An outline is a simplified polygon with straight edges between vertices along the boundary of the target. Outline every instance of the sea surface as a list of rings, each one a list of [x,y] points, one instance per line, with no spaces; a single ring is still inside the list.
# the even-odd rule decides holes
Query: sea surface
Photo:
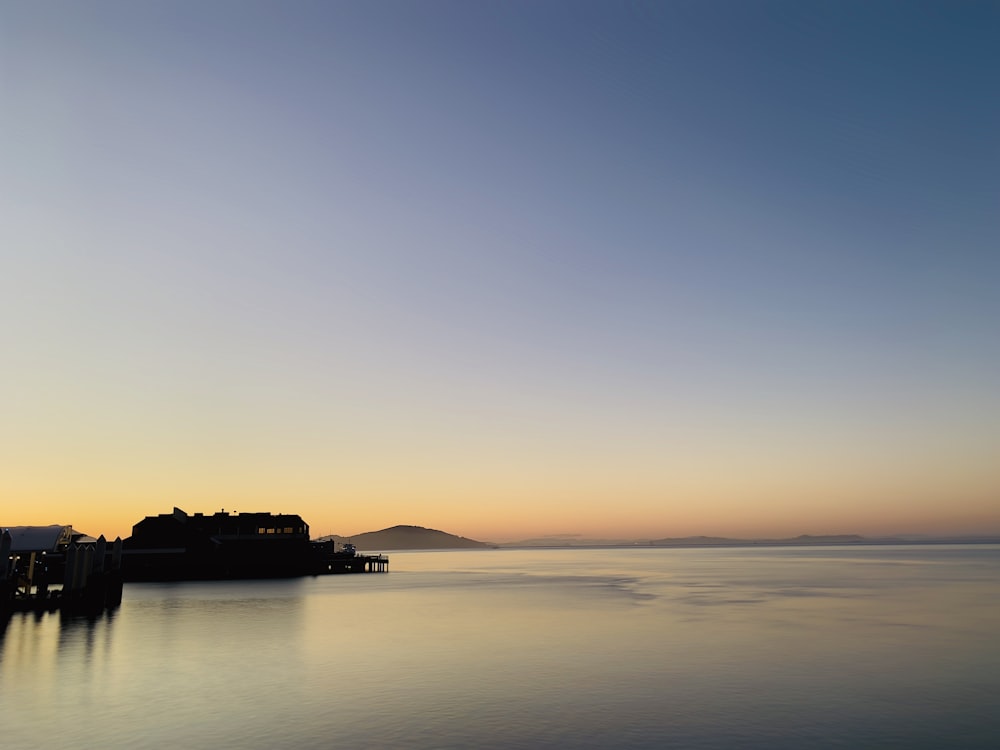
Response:
[[[1000,546],[972,545],[720,549],[584,549],[391,552],[391,573],[269,581],[127,584],[120,609],[95,619],[16,614],[0,629],[0,748],[35,748],[733,748],[1000,748]]]

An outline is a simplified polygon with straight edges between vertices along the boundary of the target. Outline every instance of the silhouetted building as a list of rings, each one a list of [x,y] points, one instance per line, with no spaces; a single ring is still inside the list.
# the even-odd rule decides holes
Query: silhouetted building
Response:
[[[175,507],[172,513],[149,516],[133,526],[132,536],[125,541],[126,564],[123,569],[126,580],[171,580],[286,577],[310,574],[315,568],[313,549],[309,537],[309,527],[300,516],[268,513],[246,513],[232,514],[221,511],[211,515],[197,513],[190,515]]]

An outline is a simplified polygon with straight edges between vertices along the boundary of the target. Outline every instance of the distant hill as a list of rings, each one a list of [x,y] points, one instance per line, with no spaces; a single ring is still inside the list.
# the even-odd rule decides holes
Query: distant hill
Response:
[[[589,547],[612,546],[654,546],[677,547],[732,547],[756,545],[767,546],[799,546],[873,543],[877,540],[870,540],[858,535],[837,535],[817,536],[803,535],[793,538],[771,539],[747,539],[705,536],[635,540],[585,538],[579,535],[565,534],[506,543],[502,547]]]
[[[470,549],[493,548],[495,545],[458,536],[441,531],[417,526],[399,525],[387,529],[359,534],[349,538],[332,535],[321,539],[332,539],[339,544],[348,541],[354,544],[358,550],[368,551],[443,549]]]
[[[533,538],[501,543],[498,547],[511,548],[534,547],[556,548],[569,547],[611,547],[645,545],[649,544],[649,540],[638,541],[627,539],[613,538],[587,538],[574,534],[565,534]]]
[[[699,536],[651,540],[649,544],[655,546],[735,546],[753,545],[774,546],[782,545],[787,546],[822,545],[855,544],[870,541],[859,535],[831,535],[821,536],[801,535],[793,538],[773,539],[738,539],[717,537]]]

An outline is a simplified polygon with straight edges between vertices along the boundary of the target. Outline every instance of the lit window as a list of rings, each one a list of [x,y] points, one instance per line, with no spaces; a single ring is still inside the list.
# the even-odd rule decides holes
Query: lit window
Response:
[[[284,533],[289,534],[293,533],[293,528],[289,527],[287,527],[284,529]]]

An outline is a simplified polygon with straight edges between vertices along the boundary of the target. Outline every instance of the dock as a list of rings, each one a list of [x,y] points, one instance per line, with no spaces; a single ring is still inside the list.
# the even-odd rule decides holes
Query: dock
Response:
[[[41,534],[28,535],[29,542],[16,541],[10,530],[6,528],[0,536],[0,615],[6,616],[14,612],[63,612],[73,614],[96,614],[119,607],[122,599],[123,579],[121,570],[123,546],[119,537],[110,546],[103,536],[91,541],[47,544],[31,543],[45,536]],[[54,534],[59,527],[40,527],[41,531],[50,530]]]
[[[381,554],[373,555],[359,554],[351,543],[344,544],[340,551],[336,551],[334,541],[311,542],[315,561],[313,574],[388,573],[389,560],[387,556]]]

